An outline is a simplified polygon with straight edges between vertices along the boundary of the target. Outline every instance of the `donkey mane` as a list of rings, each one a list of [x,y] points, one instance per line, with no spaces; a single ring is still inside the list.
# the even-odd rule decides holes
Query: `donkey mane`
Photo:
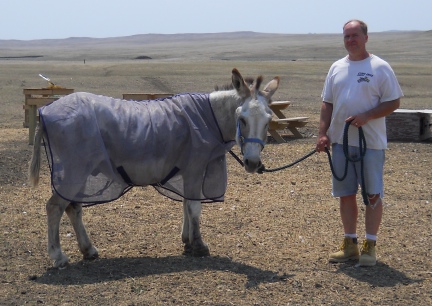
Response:
[[[214,87],[215,91],[221,91],[230,90],[234,89],[234,87],[232,83],[228,84],[226,84],[220,87],[217,85]],[[254,83],[254,79],[251,77],[246,77],[244,80],[249,87]]]
[[[246,83],[251,90],[251,91],[255,92],[255,94],[259,95],[261,94],[260,89],[260,87],[263,81],[263,76],[259,75],[261,76],[258,76],[256,82],[253,77],[248,77],[244,78],[245,83]],[[233,83],[229,83],[231,84],[226,84],[222,86],[220,86],[216,85],[214,89],[216,91],[234,90],[234,86]],[[273,101],[270,97],[269,102],[269,103]]]

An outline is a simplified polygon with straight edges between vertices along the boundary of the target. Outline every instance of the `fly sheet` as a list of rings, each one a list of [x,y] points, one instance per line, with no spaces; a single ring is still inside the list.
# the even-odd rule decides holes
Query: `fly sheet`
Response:
[[[227,183],[227,172],[225,155],[234,145],[234,141],[224,142],[211,107],[208,94],[188,93],[162,99],[143,101],[129,101],[87,93],[75,93],[58,99],[54,102],[39,109],[40,119],[46,131],[44,141],[51,171],[52,187],[59,195],[67,200],[88,205],[107,202],[117,199],[133,186],[143,186],[152,185],[162,194],[176,200],[188,199],[206,202],[223,201]]]

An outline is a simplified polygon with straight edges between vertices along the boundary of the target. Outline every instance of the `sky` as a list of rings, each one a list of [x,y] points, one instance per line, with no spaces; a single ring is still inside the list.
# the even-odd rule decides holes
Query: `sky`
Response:
[[[364,0],[360,1],[340,0],[237,0],[117,0],[0,0],[0,39],[30,40],[41,39],[60,39],[72,37],[86,37],[99,38],[128,36],[140,34],[214,33],[225,32],[248,31],[267,33],[300,34],[317,33],[341,33],[343,24],[350,19],[361,19],[368,24],[369,32],[377,32],[397,30],[418,30],[423,31],[432,30],[432,0]]]

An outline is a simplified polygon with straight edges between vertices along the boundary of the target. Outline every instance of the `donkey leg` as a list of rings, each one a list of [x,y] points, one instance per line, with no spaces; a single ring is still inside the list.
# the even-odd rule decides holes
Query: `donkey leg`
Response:
[[[79,247],[84,259],[92,260],[98,258],[98,251],[93,245],[87,234],[85,227],[82,220],[82,205],[78,203],[71,203],[66,207],[66,212],[71,222],[74,229]]]
[[[185,199],[183,202],[183,220],[182,231],[181,238],[182,236],[182,241],[184,244],[184,250],[183,254],[186,255],[191,255],[192,253],[192,246],[190,242],[189,241],[189,217],[187,205],[187,201]]]
[[[48,253],[51,259],[54,260],[54,268],[63,268],[67,266],[68,262],[68,257],[62,252],[60,243],[59,232],[60,222],[63,214],[66,208],[70,203],[54,193],[48,201],[47,200],[46,206],[48,229]]]
[[[184,210],[184,218],[182,236],[182,241],[184,242],[185,254],[191,254],[198,257],[210,255],[209,249],[206,243],[202,239],[200,229],[200,220],[201,210],[202,206],[200,201],[184,200],[183,204]]]

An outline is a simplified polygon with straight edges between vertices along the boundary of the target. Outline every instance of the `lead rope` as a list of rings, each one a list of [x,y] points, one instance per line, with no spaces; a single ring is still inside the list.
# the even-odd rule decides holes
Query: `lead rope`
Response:
[[[329,149],[327,147],[325,148],[328,158],[332,174],[335,178],[335,179],[339,181],[343,181],[346,177],[348,169],[348,162],[359,162],[360,160],[361,166],[361,192],[364,204],[369,205],[370,203],[366,189],[364,174],[364,157],[366,153],[366,141],[362,127],[358,127],[359,137],[359,146],[360,156],[357,158],[350,158],[348,150],[348,130],[350,126],[351,121],[345,124],[343,138],[343,150],[345,157],[345,168],[344,173],[342,177],[338,177],[335,172],[330,153]]]
[[[348,130],[351,122],[347,122],[344,127],[343,142],[343,150],[345,157],[345,168],[344,173],[342,177],[338,177],[335,172],[330,152],[328,148],[325,150],[327,154],[331,171],[333,176],[339,181],[343,181],[346,177],[348,169],[348,163],[361,161],[361,192],[364,204],[369,206],[369,199],[367,194],[365,181],[364,176],[364,164],[363,160],[366,153],[366,140],[363,131],[362,127],[358,127],[359,135],[359,142],[360,158],[353,158],[349,157],[348,146]],[[261,174],[265,172],[274,172],[282,170],[291,167],[313,155],[317,152],[315,149],[308,153],[304,156],[293,162],[287,165],[275,168],[270,169],[266,169],[264,165],[263,165],[258,169],[257,173]],[[239,162],[239,163],[243,168],[244,164],[240,158],[234,153],[230,149],[229,153]]]

